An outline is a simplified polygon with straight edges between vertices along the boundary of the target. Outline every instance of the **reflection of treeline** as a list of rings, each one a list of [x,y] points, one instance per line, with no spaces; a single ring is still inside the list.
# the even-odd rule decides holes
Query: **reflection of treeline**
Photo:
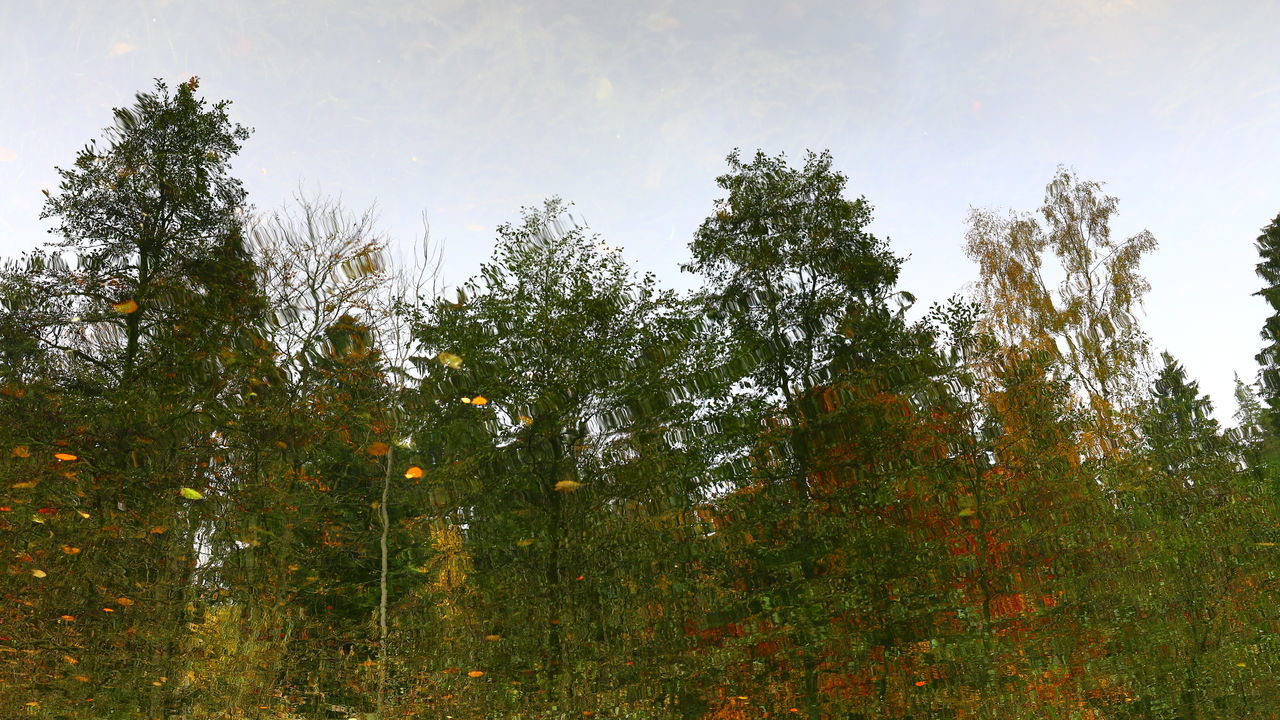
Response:
[[[44,206],[58,240],[9,264],[0,275],[0,529],[7,569],[0,583],[0,701],[12,716],[108,718],[406,717],[857,718],[1259,718],[1277,705],[1274,484],[1275,390],[1238,384],[1238,427],[1226,432],[1174,357],[1154,353],[1134,314],[1148,288],[1138,265],[1157,243],[1149,233],[1113,241],[1108,228],[1117,200],[1060,169],[1037,216],[973,211],[965,249],[979,267],[976,302],[953,298],[908,323],[912,295],[895,288],[902,260],[869,231],[870,204],[845,198],[845,180],[824,152],[791,167],[783,157],[730,155],[720,198],[688,247],[701,289],[681,296],[642,276],[552,200],[499,229],[495,256],[454,293],[435,293],[435,267],[392,268],[370,217],[302,198],[297,211],[256,218],[227,165],[249,133],[198,97],[194,78],[172,92],[162,83],[118,115],[103,144],[85,147]],[[1259,240],[1264,281],[1280,282],[1276,223]],[[1061,285],[1046,284],[1039,268],[1049,260],[1066,272]],[[1263,352],[1264,380],[1276,363]]]

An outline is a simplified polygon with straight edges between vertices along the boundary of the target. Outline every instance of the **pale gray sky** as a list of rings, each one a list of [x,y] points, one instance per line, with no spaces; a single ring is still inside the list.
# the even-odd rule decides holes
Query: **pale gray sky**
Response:
[[[596,232],[671,287],[692,285],[678,270],[689,239],[720,193],[714,182],[730,149],[786,151],[798,164],[806,148],[830,149],[854,196],[865,195],[877,210],[873,229],[909,259],[900,286],[919,295],[922,308],[957,291],[977,275],[961,249],[968,206],[1035,210],[1058,162],[1068,164],[1121,200],[1113,231],[1123,238],[1149,228],[1162,247],[1143,267],[1153,286],[1145,323],[1158,348],[1173,351],[1213,397],[1223,421],[1233,412],[1231,372],[1252,380],[1266,304],[1256,296],[1254,238],[1280,210],[1280,12],[1275,3],[1122,0],[926,2],[907,1],[661,2],[435,0],[356,2],[270,0],[57,2],[0,0],[0,255],[11,256],[45,241],[39,188],[57,184],[53,165],[65,165],[157,76],[175,84],[198,74],[205,98],[232,100],[231,117],[257,130],[234,165],[260,211],[281,206],[300,185],[341,197],[353,211],[378,202],[382,228],[406,245],[421,234],[420,213],[427,211],[433,239],[445,243],[445,283],[465,281],[493,249],[494,227],[553,193],[568,199]]]

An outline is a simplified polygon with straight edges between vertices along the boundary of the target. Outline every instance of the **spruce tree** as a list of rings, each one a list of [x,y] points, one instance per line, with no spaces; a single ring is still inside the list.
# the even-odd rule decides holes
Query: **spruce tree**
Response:
[[[1261,332],[1265,345],[1255,357],[1260,367],[1259,378],[1263,398],[1267,406],[1265,426],[1274,434],[1280,433],[1280,214],[1268,224],[1254,243],[1262,260],[1256,266],[1256,272],[1266,285],[1254,295],[1263,296],[1273,312],[1267,319]]]

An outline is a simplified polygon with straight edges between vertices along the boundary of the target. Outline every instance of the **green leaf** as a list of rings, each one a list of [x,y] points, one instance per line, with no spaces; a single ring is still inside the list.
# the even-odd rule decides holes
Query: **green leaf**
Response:
[[[180,494],[185,498],[193,500],[201,500],[204,498],[203,494],[196,490],[186,487],[180,489]]]

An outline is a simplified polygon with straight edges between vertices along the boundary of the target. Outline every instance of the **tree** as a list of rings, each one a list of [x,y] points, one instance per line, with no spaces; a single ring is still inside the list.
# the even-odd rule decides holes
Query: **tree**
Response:
[[[966,254],[980,265],[979,296],[988,312],[986,324],[1001,343],[1009,346],[1048,343],[1062,353],[1076,392],[1098,416],[1101,453],[1117,452],[1119,439],[1127,431],[1123,411],[1138,400],[1149,343],[1134,316],[1149,285],[1137,270],[1142,256],[1158,247],[1155,237],[1145,230],[1120,242],[1111,239],[1110,220],[1118,208],[1118,199],[1101,194],[1101,183],[1080,180],[1061,166],[1046,189],[1042,223],[1029,214],[1001,216],[990,210],[971,209],[966,236]],[[1042,270],[1048,251],[1066,274],[1054,292],[1045,281]]]
[[[1274,505],[1254,474],[1242,471],[1236,463],[1237,451],[1212,416],[1212,405],[1171,355],[1162,353],[1163,365],[1139,414],[1143,443],[1127,473],[1131,483],[1120,492],[1120,508],[1132,529],[1130,558],[1124,572],[1135,581],[1123,586],[1132,598],[1120,604],[1115,650],[1130,658],[1131,686],[1139,690],[1133,711],[1143,717],[1195,718],[1252,716],[1276,689],[1254,680],[1254,666],[1275,651],[1270,643],[1259,643],[1258,629],[1275,623],[1270,548],[1275,544]]]
[[[784,631],[777,638],[797,661],[789,664],[791,688],[769,700],[783,710],[795,703],[813,720],[824,713],[819,674],[831,646],[828,629],[850,576],[862,576],[856,603],[872,608],[874,630],[858,639],[861,646],[889,643],[892,575],[910,573],[911,556],[904,548],[896,568],[883,553],[895,531],[875,522],[859,523],[896,502],[891,483],[905,465],[907,429],[888,419],[899,417],[927,374],[929,335],[905,325],[900,310],[912,296],[892,290],[902,261],[865,229],[872,216],[865,199],[844,199],[845,176],[833,170],[830,154],[808,153],[803,168],[789,168],[783,156],[770,157],[760,152],[747,164],[735,152],[728,157],[729,172],[716,180],[727,193],[690,243],[694,260],[682,268],[707,278],[700,302],[728,341],[724,361],[734,388],[717,399],[717,420],[739,445],[722,450],[729,460],[717,469],[726,484],[739,490],[722,505],[746,520],[725,527],[729,549],[719,568],[743,589],[735,603],[717,612],[711,625],[767,623]],[[821,478],[832,473],[843,478],[832,487],[820,488]],[[838,572],[830,569],[836,555],[843,558]]]
[[[1267,284],[1255,294],[1263,297],[1271,308],[1273,313],[1265,322],[1261,335],[1267,344],[1255,357],[1260,367],[1259,376],[1263,399],[1267,407],[1265,424],[1273,434],[1280,434],[1280,214],[1272,222],[1262,229],[1261,234],[1254,243],[1262,260],[1255,267],[1257,274]]]
[[[555,199],[527,213],[522,224],[501,226],[495,258],[458,292],[456,303],[442,298],[414,325],[425,381],[411,412],[424,420],[411,449],[426,470],[424,499],[437,505],[432,544],[454,558],[436,565],[437,578],[446,566],[466,583],[441,583],[437,597],[451,613],[424,617],[444,638],[431,655],[455,671],[424,679],[420,691],[447,712],[484,707],[536,712],[554,708],[599,712],[647,676],[656,680],[662,655],[645,646],[645,612],[635,603],[656,600],[650,587],[639,593],[636,580],[671,574],[665,558],[686,554],[671,533],[636,520],[691,509],[698,498],[697,475],[673,471],[687,449],[677,424],[695,409],[674,390],[687,356],[681,314],[672,294],[657,291],[651,277],[635,278],[617,254],[566,219],[566,205]]]
[[[264,305],[242,237],[245,193],[227,166],[250,131],[228,121],[225,101],[209,106],[195,96],[195,77],[171,95],[161,80],[153,93],[139,94],[134,108],[117,109],[106,147],[91,143],[79,153],[72,169],[59,169],[60,188],[49,196],[41,217],[56,220],[54,249],[74,252],[75,270],[57,252],[35,251],[24,259],[21,278],[7,280],[14,315],[6,325],[9,339],[42,350],[40,358],[64,354],[43,384],[73,412],[64,428],[41,427],[51,435],[29,437],[31,445],[63,444],[75,490],[49,506],[60,513],[88,515],[96,527],[71,544],[54,532],[41,541],[52,553],[62,544],[82,549],[66,590],[81,597],[74,601],[51,594],[49,607],[72,608],[98,646],[80,670],[102,686],[94,707],[105,714],[148,707],[153,715],[176,712],[189,703],[193,692],[183,651],[188,623],[199,619],[194,604],[200,589],[197,544],[211,522],[200,500],[230,472],[219,460],[214,432],[234,421],[235,408],[267,357],[260,331]]]

